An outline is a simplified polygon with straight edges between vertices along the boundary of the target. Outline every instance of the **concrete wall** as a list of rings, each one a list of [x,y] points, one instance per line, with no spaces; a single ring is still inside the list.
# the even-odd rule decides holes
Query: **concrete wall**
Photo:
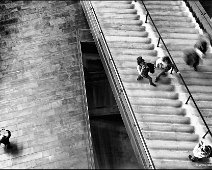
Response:
[[[60,1],[1,1],[0,4],[0,74],[0,126],[8,129],[12,132],[11,141],[14,149],[9,152],[0,149],[0,168],[4,168],[29,169],[27,168],[52,169],[62,168],[66,169],[85,168],[90,168],[90,153],[86,125],[86,112],[83,97],[83,91],[82,80],[80,74],[80,54],[77,45],[77,28],[87,28],[79,1],[74,0]]]

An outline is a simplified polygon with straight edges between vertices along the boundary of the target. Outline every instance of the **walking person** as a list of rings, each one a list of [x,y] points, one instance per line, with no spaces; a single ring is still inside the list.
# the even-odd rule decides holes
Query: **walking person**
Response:
[[[140,79],[147,78],[149,80],[149,84],[153,86],[155,86],[157,85],[153,83],[152,79],[148,74],[150,71],[153,75],[154,71],[154,65],[150,63],[146,63],[144,59],[143,60],[141,56],[140,55],[137,59],[137,70],[139,74],[137,80],[142,80]]]
[[[173,68],[173,65],[169,57],[168,56],[164,56],[164,57],[157,59],[160,61],[156,61],[156,67],[158,67],[162,69],[162,71],[156,76],[155,81],[156,82],[159,80],[161,75],[166,75],[167,72]]]
[[[184,60],[186,64],[194,68],[195,71],[197,71],[197,67],[201,62],[202,64],[202,59],[200,54],[193,48],[188,49],[184,50]]]
[[[11,132],[9,130],[5,130],[4,128],[0,130],[0,143],[3,143],[8,150],[11,146],[9,140],[10,136],[11,138]]]
[[[191,155],[188,156],[191,161],[193,162],[200,161],[204,158],[208,158],[212,157],[212,147],[210,145],[206,145],[203,139],[205,138],[203,137],[198,144],[194,147],[193,152],[193,156]]]

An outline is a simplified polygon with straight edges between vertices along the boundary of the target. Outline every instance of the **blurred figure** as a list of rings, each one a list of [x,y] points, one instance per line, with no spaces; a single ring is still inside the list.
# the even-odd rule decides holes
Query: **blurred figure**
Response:
[[[149,84],[153,86],[155,86],[157,85],[153,83],[152,79],[148,74],[149,72],[153,74],[154,72],[154,64],[150,63],[146,63],[144,59],[143,60],[141,56],[140,55],[137,59],[137,70],[139,74],[137,80],[139,80],[143,79],[143,77],[148,79],[149,80]]]
[[[194,48],[192,48],[184,50],[184,59],[185,63],[191,67],[193,67],[196,72],[197,70],[197,66],[201,63],[199,62],[203,62],[200,60],[202,60],[200,56],[195,50]]]
[[[197,53],[202,53],[198,55],[201,55],[201,57],[205,57],[207,51],[208,51],[210,45],[211,47],[212,42],[212,38],[211,37],[209,33],[208,35],[208,33],[204,31],[203,34],[204,35],[199,35],[198,39],[194,46],[194,50],[195,49]]]

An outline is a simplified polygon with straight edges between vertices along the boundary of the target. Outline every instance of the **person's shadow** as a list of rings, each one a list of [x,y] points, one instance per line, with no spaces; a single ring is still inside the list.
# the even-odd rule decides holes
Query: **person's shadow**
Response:
[[[23,150],[23,146],[17,146],[15,143],[11,142],[10,143],[10,147],[6,147],[5,145],[4,150],[5,152],[14,156],[16,156],[20,154],[21,154],[21,153]]]

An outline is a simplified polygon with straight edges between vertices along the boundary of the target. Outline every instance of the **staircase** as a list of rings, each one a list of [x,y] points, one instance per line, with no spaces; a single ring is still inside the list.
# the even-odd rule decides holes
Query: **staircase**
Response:
[[[211,46],[206,55],[206,56],[202,64],[198,67],[198,71],[196,73],[191,67],[187,66],[183,60],[183,56],[182,51],[186,48],[193,46],[198,35],[202,30],[198,28],[198,25],[193,17],[191,13],[189,15],[188,9],[182,1],[149,1],[145,1],[146,6],[150,12],[152,17],[168,48],[173,58],[185,80],[185,81],[202,113],[204,116],[209,128],[212,128],[212,120],[210,120],[212,115],[212,104],[211,106],[212,98],[211,96],[212,92],[212,74],[211,76],[212,68],[212,59]],[[172,11],[174,11],[173,13],[177,15],[181,13],[178,17],[174,16],[169,16]],[[184,91],[186,90],[182,85],[182,90]],[[168,26],[164,24],[169,23]],[[181,80],[178,82],[182,84]],[[192,106],[193,104],[192,100],[191,102]],[[195,115],[199,117],[199,114]],[[160,12],[163,11],[163,14]]]
[[[197,163],[191,162],[188,158],[198,141],[200,136],[196,132],[196,127],[191,124],[191,119],[188,115],[186,107],[184,107],[184,101],[180,97],[181,93],[186,94],[184,87],[174,74],[163,77],[156,83],[157,87],[150,86],[147,79],[137,81],[136,58],[141,55],[147,62],[154,62],[159,56],[152,39],[150,36],[150,32],[145,26],[144,22],[138,14],[137,9],[132,1],[92,1],[92,4],[99,21],[102,30],[105,37],[128,97],[140,127],[149,151],[156,169],[174,168],[175,169],[189,169],[210,168],[212,165],[208,163]],[[211,92],[210,74],[204,72],[212,70],[209,65],[205,67],[200,67],[200,72],[195,72],[183,63],[181,51],[186,47],[192,46],[198,38],[198,29],[195,29],[196,23],[193,23],[193,19],[189,17],[183,6],[181,1],[144,1],[167,46],[170,50],[174,60],[185,78],[200,107],[204,112],[204,116],[210,116],[211,109],[210,104],[211,96],[204,94]],[[150,76],[154,79],[160,70],[156,70],[156,73]],[[204,81],[198,82],[199,78]]]

